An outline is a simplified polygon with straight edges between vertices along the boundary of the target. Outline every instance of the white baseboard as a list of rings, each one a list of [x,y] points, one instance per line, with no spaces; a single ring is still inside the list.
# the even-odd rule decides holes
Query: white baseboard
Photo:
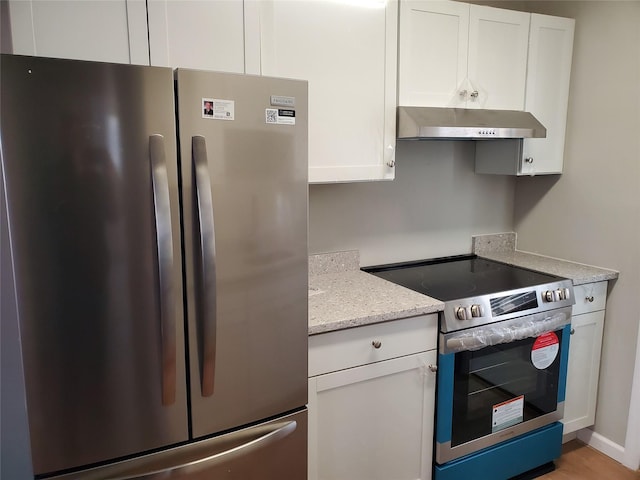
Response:
[[[622,464],[625,456],[625,448],[615,443],[609,439],[587,428],[577,431],[577,437],[579,440],[592,447]]]

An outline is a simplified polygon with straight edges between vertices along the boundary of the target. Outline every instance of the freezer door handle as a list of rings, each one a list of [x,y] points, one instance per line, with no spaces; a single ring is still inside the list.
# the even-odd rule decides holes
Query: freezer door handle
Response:
[[[216,255],[214,217],[211,185],[207,154],[205,136],[192,136],[192,153],[195,176],[195,183],[197,202],[197,217],[200,234],[201,275],[202,309],[202,324],[203,346],[201,380],[201,392],[203,397],[210,397],[214,392],[216,345]]]
[[[165,153],[164,137],[160,135],[152,135],[149,139],[149,144],[157,244],[157,257],[159,273],[161,332],[162,380],[162,404],[168,406],[175,403],[176,395],[176,335],[174,289],[173,280],[173,247],[169,185]]]
[[[258,450],[274,444],[291,434],[297,429],[297,422],[292,420],[267,433],[262,435],[255,439],[230,449],[225,450],[203,458],[198,458],[191,461],[159,470],[131,475],[124,474],[124,476],[120,475],[111,480],[150,480],[183,479],[191,478],[196,475],[218,467],[222,464],[228,463],[240,457],[250,458],[251,454]]]
[[[298,426],[296,421],[292,420],[265,434],[253,440],[233,448],[219,452],[204,458],[199,458],[183,464],[151,472],[130,476],[118,477],[118,480],[160,480],[184,478],[190,478],[194,475],[219,466],[232,461],[239,457],[249,457],[252,453],[275,443],[292,434]]]

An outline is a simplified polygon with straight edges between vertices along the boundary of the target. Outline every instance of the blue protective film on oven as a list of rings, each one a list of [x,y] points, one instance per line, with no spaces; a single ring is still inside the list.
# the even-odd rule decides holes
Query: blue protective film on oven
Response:
[[[564,402],[566,393],[566,385],[568,366],[568,358],[570,345],[571,325],[569,324],[564,327],[562,332],[561,351],[558,385],[558,403]]]
[[[454,381],[455,352],[448,354],[439,354],[438,369],[436,427],[436,440],[439,444],[451,441],[452,435],[453,403]]]

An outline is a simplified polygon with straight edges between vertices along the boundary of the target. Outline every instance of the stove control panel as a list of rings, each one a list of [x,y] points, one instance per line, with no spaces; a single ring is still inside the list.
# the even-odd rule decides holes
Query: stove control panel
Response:
[[[574,301],[571,280],[562,280],[545,284],[455,300],[446,302],[440,327],[443,333],[469,328],[518,317],[557,309],[573,305]]]

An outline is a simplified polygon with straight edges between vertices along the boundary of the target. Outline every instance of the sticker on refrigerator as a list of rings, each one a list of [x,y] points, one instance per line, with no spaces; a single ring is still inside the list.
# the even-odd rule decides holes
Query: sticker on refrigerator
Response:
[[[203,98],[201,107],[202,111],[202,118],[222,120],[234,120],[235,101],[230,100],[207,98]]]
[[[280,109],[267,108],[265,111],[265,120],[267,124],[278,124],[295,125],[295,110],[291,109]]]
[[[492,406],[492,433],[499,431],[522,422],[523,420],[524,399],[524,395],[512,399]]]
[[[536,368],[541,370],[549,367],[554,361],[557,356],[559,349],[559,340],[557,336],[554,332],[549,332],[537,337],[532,347],[531,358],[532,363]]]

